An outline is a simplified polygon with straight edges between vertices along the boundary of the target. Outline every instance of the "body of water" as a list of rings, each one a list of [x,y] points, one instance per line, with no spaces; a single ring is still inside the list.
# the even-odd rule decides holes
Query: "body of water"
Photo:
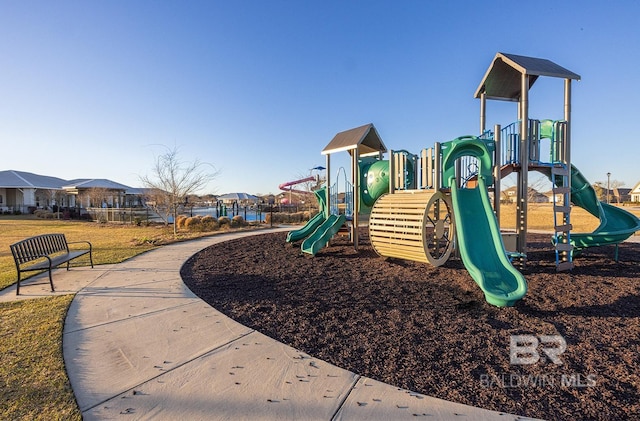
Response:
[[[260,211],[257,207],[251,208],[247,207],[247,208],[240,207],[242,208],[233,210],[231,208],[227,208],[227,215],[230,219],[234,216],[239,215],[243,217],[247,221],[256,221],[260,220],[264,221],[266,215],[265,212],[260,213]],[[200,215],[205,216],[209,215],[217,218],[222,215],[219,215],[219,209],[215,207],[208,207],[206,208],[195,208],[190,212],[185,213],[187,214],[191,214],[194,216]]]

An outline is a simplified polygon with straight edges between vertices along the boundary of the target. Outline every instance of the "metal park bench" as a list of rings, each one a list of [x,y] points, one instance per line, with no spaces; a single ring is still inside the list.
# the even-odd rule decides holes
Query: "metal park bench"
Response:
[[[67,242],[64,234],[44,234],[24,239],[9,246],[10,247],[16,266],[18,274],[16,294],[19,295],[21,276],[21,272],[48,270],[51,291],[55,292],[52,277],[52,269],[57,267],[63,263],[67,263],[67,271],[70,266],[70,261],[86,254],[89,254],[92,269],[93,268],[92,247],[91,243],[87,241]],[[88,244],[88,249],[70,250],[68,244],[78,244],[83,243]]]

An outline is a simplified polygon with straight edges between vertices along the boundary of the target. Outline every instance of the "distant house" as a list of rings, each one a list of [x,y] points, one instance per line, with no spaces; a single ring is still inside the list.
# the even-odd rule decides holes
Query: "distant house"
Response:
[[[68,206],[68,202],[66,199],[62,186],[66,181],[62,179],[54,177],[40,175],[27,172],[11,170],[0,171],[0,211],[5,212],[10,212],[19,211],[24,213],[28,212],[30,208],[48,207],[56,205],[63,206]]]
[[[249,206],[257,204],[261,200],[257,196],[246,193],[227,193],[217,197],[217,200],[222,201],[226,205],[230,205]]]
[[[640,182],[638,182],[631,190],[629,193],[631,203],[632,202],[640,203]]]
[[[553,190],[549,190],[549,191],[544,193],[544,195],[546,199],[545,201],[562,205],[564,200],[563,196],[565,196],[561,193],[554,193]]]
[[[553,197],[549,198],[546,194],[541,193],[534,189],[530,187],[529,189],[528,200],[531,203],[546,203],[550,201],[553,201]],[[501,202],[506,203],[515,203],[517,200],[517,187],[513,186],[502,191],[502,195]]]
[[[60,178],[13,170],[0,171],[0,212],[18,212],[27,213],[39,208],[47,208],[51,209],[55,207],[70,208],[86,208],[91,206],[102,207],[128,207],[141,205],[143,190],[136,189],[105,179],[80,179],[68,181]]]
[[[630,193],[632,189],[626,188],[614,188],[613,191],[613,196],[618,204],[621,203],[627,202],[631,200],[631,196]]]
[[[128,186],[106,179],[75,179],[67,182],[63,187],[64,191],[74,200],[72,206],[78,206],[83,208],[94,207],[107,207],[111,208],[134,207],[141,205],[142,189],[134,189]]]
[[[517,187],[513,186],[506,189],[502,190],[501,198],[501,202],[506,203],[515,203],[517,199]]]

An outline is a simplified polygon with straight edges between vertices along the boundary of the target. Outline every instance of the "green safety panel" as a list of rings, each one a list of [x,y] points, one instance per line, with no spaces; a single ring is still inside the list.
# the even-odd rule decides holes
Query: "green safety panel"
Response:
[[[544,138],[553,139],[553,135],[554,123],[556,123],[552,120],[547,119],[545,120],[541,120],[540,123],[539,130],[539,134],[540,138]]]

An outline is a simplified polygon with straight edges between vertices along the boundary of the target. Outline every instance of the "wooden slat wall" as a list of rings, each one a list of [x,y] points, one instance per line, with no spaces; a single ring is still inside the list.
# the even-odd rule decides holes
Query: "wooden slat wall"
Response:
[[[369,234],[371,243],[375,251],[382,256],[406,259],[428,263],[426,247],[424,240],[425,224],[425,215],[428,202],[435,191],[408,191],[385,195],[379,198],[372,209],[369,220]]]

